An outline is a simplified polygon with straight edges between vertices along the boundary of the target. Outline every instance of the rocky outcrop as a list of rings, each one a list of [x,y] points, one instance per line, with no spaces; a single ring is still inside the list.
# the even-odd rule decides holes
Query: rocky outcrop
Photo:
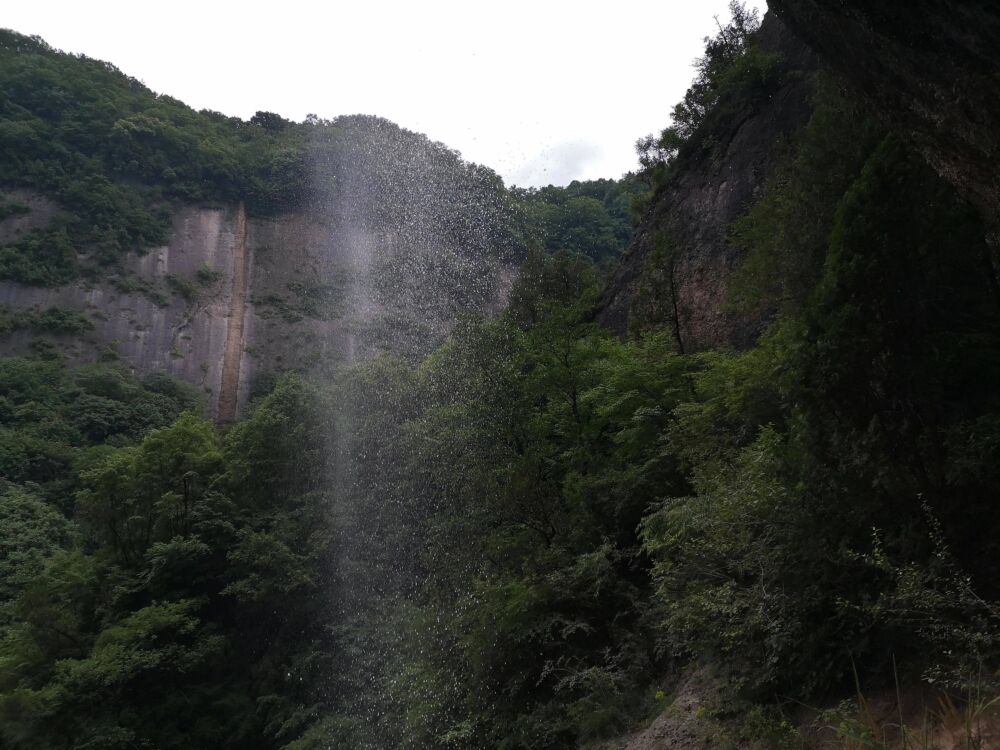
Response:
[[[7,204],[14,204],[23,208],[23,212],[16,212],[0,220],[0,245],[16,241],[24,233],[46,226],[58,212],[58,208],[54,202],[43,196],[33,191],[21,189],[9,189],[0,193],[0,205]]]
[[[710,750],[721,747],[742,748],[750,744],[740,739],[738,731],[719,720],[718,715],[726,713],[725,684],[712,670],[705,667],[697,667],[675,676],[658,693],[660,712],[643,726],[627,735],[597,744],[586,746],[580,750]]]
[[[218,402],[217,416],[219,423],[229,423],[236,419],[239,391],[239,379],[244,348],[244,337],[248,272],[247,235],[245,206],[241,202],[236,213],[232,258],[232,285],[229,300],[229,313],[227,323],[227,332],[224,350]]]
[[[703,671],[695,671],[680,682],[673,694],[669,696],[670,705],[645,728],[631,735],[621,746],[621,750],[700,750],[723,745],[726,738],[720,726],[712,718],[711,710],[718,701],[719,684]]]
[[[438,341],[462,306],[449,305],[431,311],[408,307],[413,297],[435,297],[434,276],[392,280],[399,302],[377,293],[379,269],[398,267],[401,257],[420,250],[399,233],[382,235],[326,211],[316,209],[273,217],[248,217],[241,206],[177,208],[167,244],[126,258],[117,272],[103,279],[85,279],[60,287],[34,287],[0,280],[0,305],[19,311],[41,311],[51,307],[78,312],[91,321],[94,329],[85,335],[47,335],[73,363],[118,357],[139,374],[165,372],[203,388],[213,416],[220,422],[231,421],[243,410],[260,377],[285,370],[328,371],[385,347],[422,351]],[[49,200],[28,193],[7,191],[2,197],[32,209],[0,221],[0,236],[13,240],[23,231],[44,226],[58,210]],[[482,309],[497,309],[510,283],[512,262],[495,261],[478,274],[490,303],[470,302]],[[39,333],[22,330],[0,336],[0,355],[26,354]],[[450,259],[446,247],[429,239],[423,252]],[[416,334],[399,320],[411,326],[424,325]],[[428,329],[434,335],[417,339]]]
[[[760,49],[782,56],[781,85],[763,101],[756,101],[725,122],[723,128],[706,139],[712,145],[689,158],[660,192],[638,227],[621,264],[608,285],[600,305],[598,320],[618,333],[626,332],[635,313],[633,306],[644,270],[658,243],[669,242],[673,254],[670,279],[658,283],[670,285],[671,322],[676,328],[676,336],[686,350],[747,343],[759,329],[761,322],[737,317],[726,312],[727,282],[741,255],[727,240],[730,225],[761,196],[766,181],[779,162],[787,144],[806,123],[811,112],[813,56],[774,16],[766,15],[759,33]]]
[[[0,304],[19,310],[44,309],[53,307],[80,312],[92,322],[95,330],[82,337],[58,336],[55,341],[71,362],[84,362],[116,355],[140,373],[163,371],[202,387],[209,395],[214,410],[220,382],[228,312],[228,294],[223,290],[232,277],[233,212],[227,209],[186,207],[176,212],[169,244],[126,260],[123,275],[110,280],[86,281],[55,288],[26,286],[6,281],[0,283]],[[21,330],[0,340],[0,350],[5,354],[25,353],[34,336]],[[193,292],[188,299],[172,292],[169,279],[175,284],[189,284]],[[199,273],[208,283],[197,283]]]
[[[996,226],[1000,221],[1000,5],[993,0],[883,0],[769,0],[770,8],[831,67],[845,76],[872,103],[872,108],[919,149],[931,165],[982,211],[986,219]]]

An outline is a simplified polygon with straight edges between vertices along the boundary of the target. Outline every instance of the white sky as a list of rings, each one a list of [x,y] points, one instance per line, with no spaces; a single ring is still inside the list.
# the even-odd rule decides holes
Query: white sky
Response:
[[[325,118],[358,113],[380,115],[460,151],[465,158],[494,168],[511,185],[565,184],[574,179],[617,177],[637,166],[633,146],[636,138],[667,126],[671,108],[682,96],[692,77],[691,61],[701,53],[703,37],[715,32],[714,15],[725,21],[727,0],[629,0],[582,2],[555,0],[504,0],[496,2],[433,0],[406,2],[383,0],[350,3],[295,0],[224,2],[180,0],[152,3],[99,0],[26,0],[4,3],[0,26],[40,36],[57,48],[109,61],[158,92],[166,93],[198,109],[207,108],[246,118],[258,110],[270,110],[297,121],[311,112]],[[764,10],[764,0],[747,2]]]

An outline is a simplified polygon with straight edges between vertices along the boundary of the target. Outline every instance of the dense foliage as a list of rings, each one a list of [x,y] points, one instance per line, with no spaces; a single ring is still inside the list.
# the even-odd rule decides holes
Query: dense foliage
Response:
[[[711,664],[733,712],[777,700],[837,700],[865,685],[926,681],[951,689],[996,693],[1000,651],[996,489],[1000,481],[1000,298],[980,218],[895,135],[884,130],[832,79],[818,83],[814,116],[762,198],[733,229],[746,254],[731,300],[740,309],[777,311],[758,343],[742,352],[683,352],[669,327],[655,326],[623,341],[591,322],[602,279],[598,265],[626,235],[623,183],[586,183],[519,194],[536,236],[501,317],[462,319],[445,343],[426,356],[383,356],[343,369],[331,383],[279,377],[241,421],[222,433],[203,418],[189,390],[161,375],[138,381],[114,362],[70,368],[44,343],[29,357],[0,360],[0,748],[502,748],[506,750],[576,748],[622,732],[658,711],[677,674]],[[700,148],[697,122],[728,106],[726,90],[710,44],[686,142]],[[59,330],[82,323],[54,309],[0,316],[8,330]],[[263,115],[251,126],[277,138],[294,126]],[[342,125],[376,129],[390,143],[399,133],[369,119]],[[451,215],[452,195],[434,194],[435,218]],[[742,32],[716,42],[753,54]]]
[[[729,3],[730,20],[724,24],[717,19],[718,30],[715,36],[705,39],[705,54],[694,62],[695,79],[682,100],[672,109],[672,123],[658,134],[650,134],[638,140],[635,145],[642,169],[638,175],[652,193],[658,191],[671,176],[691,161],[711,155],[718,145],[717,138],[737,121],[751,113],[780,87],[784,73],[781,56],[762,49],[758,39],[761,21],[758,12],[738,0]]]
[[[548,186],[543,188],[513,189],[514,196],[522,205],[529,240],[550,252],[570,252],[585,256],[600,265],[617,260],[631,239],[634,216],[631,210],[633,198],[642,194],[645,188],[630,174],[618,180],[605,179],[585,181],[574,181],[564,187]]]
[[[297,703],[286,652],[326,637],[328,619],[320,610],[331,607],[319,569],[328,565],[327,508],[318,490],[323,478],[318,406],[310,389],[293,381],[283,381],[249,418],[221,440],[207,420],[182,409],[194,406],[183,387],[162,377],[140,385],[114,367],[69,370],[54,359],[6,360],[2,364],[11,403],[4,416],[3,510],[0,676],[0,747],[261,747],[261,737],[293,737],[310,718]],[[307,672],[321,666],[301,664]],[[283,661],[270,660],[280,650]]]
[[[988,677],[999,656],[995,556],[988,553],[998,520],[994,506],[1000,338],[995,287],[983,272],[986,246],[979,219],[944,183],[892,136],[878,136],[864,117],[846,125],[821,105],[784,182],[742,224],[751,267],[773,249],[775,234],[801,244],[785,251],[805,289],[792,301],[777,289],[786,311],[756,347],[741,353],[680,354],[668,330],[622,343],[586,322],[598,283],[592,270],[569,255],[531,260],[502,321],[467,325],[415,373],[386,363],[351,374],[392,398],[352,398],[368,478],[353,503],[393,504],[369,550],[391,538],[392,557],[381,566],[398,586],[379,591],[377,612],[398,611],[390,632],[404,634],[377,668],[406,728],[379,740],[387,747],[573,747],[620,731],[655,705],[655,685],[680,664],[709,663],[720,668],[732,702],[768,699],[776,693],[805,699],[852,693],[856,678],[874,684],[925,677],[940,685],[996,689]],[[796,234],[797,213],[774,208],[804,186],[836,203],[815,233]],[[852,127],[861,157],[823,129]],[[823,168],[834,161],[840,184]]]
[[[481,256],[516,258],[521,247],[514,207],[499,178],[491,170],[464,163],[456,152],[377,117],[347,116],[328,121],[311,115],[300,123],[290,122],[273,113],[259,112],[247,122],[210,111],[197,112],[171,97],[157,94],[105,62],[58,52],[41,40],[0,29],[0,189],[26,190],[50,200],[53,215],[0,247],[0,277],[37,285],[60,285],[83,275],[104,276],[117,270],[124,256],[165,242],[173,207],[178,203],[244,203],[251,215],[270,215],[317,205],[335,221],[362,221],[365,229],[413,237],[419,243],[432,228],[440,245],[462,248],[461,258],[452,265],[474,279]],[[12,201],[0,201],[0,218],[31,212],[15,195]]]

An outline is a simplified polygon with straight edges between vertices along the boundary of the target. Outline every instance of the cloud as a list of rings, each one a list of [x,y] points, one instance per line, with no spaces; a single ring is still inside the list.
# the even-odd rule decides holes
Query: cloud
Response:
[[[600,161],[604,155],[604,149],[597,143],[578,140],[560,142],[547,148],[537,155],[509,172],[505,177],[508,184],[522,186],[566,185],[576,179],[582,179],[588,167]]]

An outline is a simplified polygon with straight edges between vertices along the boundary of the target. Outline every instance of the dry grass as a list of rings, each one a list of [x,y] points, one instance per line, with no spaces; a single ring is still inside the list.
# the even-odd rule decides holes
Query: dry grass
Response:
[[[941,692],[911,691],[905,694],[898,690],[868,697],[859,693],[854,706],[850,708],[844,706],[834,712],[825,712],[817,722],[814,734],[816,750],[1000,750],[1000,696],[987,697],[973,693],[960,697]]]

